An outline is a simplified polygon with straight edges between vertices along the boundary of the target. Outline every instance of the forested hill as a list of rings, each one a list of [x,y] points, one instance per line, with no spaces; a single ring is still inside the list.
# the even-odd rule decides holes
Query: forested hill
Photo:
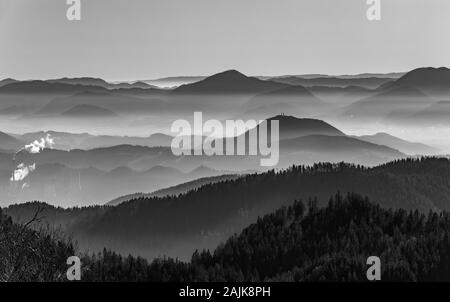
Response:
[[[83,262],[85,266],[84,280],[99,281],[263,281],[367,281],[366,272],[368,268],[366,261],[369,256],[378,256],[381,260],[381,281],[450,281],[450,212],[422,214],[418,211],[388,210],[376,205],[357,195],[350,194],[344,198],[340,195],[331,198],[326,208],[318,208],[314,201],[309,201],[306,207],[303,202],[296,202],[291,206],[282,208],[259,219],[240,234],[233,236],[213,252],[205,251],[194,253],[189,264],[171,259],[160,259],[149,263],[142,258],[122,257],[116,253],[105,250],[94,257],[86,257]]]
[[[169,258],[161,258],[151,261],[130,255],[125,257],[107,249],[95,254],[87,254],[83,256],[70,245],[44,233],[31,230],[25,225],[18,225],[0,213],[0,281],[65,281],[66,258],[75,254],[82,257],[81,281],[284,281],[366,281],[367,261],[368,256],[378,256],[381,260],[381,281],[450,281],[450,213],[446,211],[440,213],[432,212],[425,214],[415,211],[385,209],[358,195],[348,194],[345,198],[338,194],[330,199],[326,207],[319,208],[316,201],[311,199],[307,202],[297,201],[261,218],[240,233],[232,236],[213,250],[194,251],[189,262],[183,262]]]
[[[74,247],[67,241],[42,231],[31,230],[28,226],[35,222],[31,218],[25,225],[19,225],[12,222],[11,218],[4,215],[0,208],[0,282],[35,282],[62,281],[66,280],[66,272],[67,268],[66,263],[68,257],[75,255]],[[35,218],[39,218],[37,214]]]
[[[178,196],[161,198],[135,199],[115,207],[99,207],[64,209],[47,206],[43,223],[65,230],[67,234],[73,235],[83,249],[99,250],[108,247],[121,253],[139,255],[152,258],[161,254],[186,259],[197,248],[213,248],[234,233],[240,231],[261,216],[271,212],[298,199],[306,200],[311,197],[317,197],[319,206],[324,206],[330,197],[339,191],[343,193],[354,192],[368,197],[375,202],[386,208],[413,210],[417,209],[422,212],[446,210],[450,210],[450,163],[449,159],[433,158],[403,160],[370,169],[359,166],[344,164],[317,164],[311,167],[295,166],[280,172],[271,171],[263,174],[256,174],[208,185]],[[38,203],[12,206],[5,211],[17,221],[26,221],[32,214]]]

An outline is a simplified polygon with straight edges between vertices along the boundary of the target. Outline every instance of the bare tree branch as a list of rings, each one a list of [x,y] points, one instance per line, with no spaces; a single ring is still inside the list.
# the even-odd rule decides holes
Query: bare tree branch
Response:
[[[27,248],[25,245],[24,234],[28,227],[32,224],[36,222],[40,222],[42,217],[38,216],[44,211],[44,207],[40,205],[39,205],[35,212],[33,216],[27,223],[23,224],[21,229],[17,237],[18,239],[15,249],[18,251],[18,254],[14,261],[14,265],[13,265],[8,277],[7,278],[8,281],[11,281],[13,277],[20,267],[23,261],[24,256]],[[33,252],[33,250],[30,251]]]

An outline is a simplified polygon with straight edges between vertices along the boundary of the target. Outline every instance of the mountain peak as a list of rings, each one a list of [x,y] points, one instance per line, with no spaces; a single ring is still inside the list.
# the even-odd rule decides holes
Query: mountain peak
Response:
[[[375,137],[393,137],[393,136],[385,132],[378,132],[373,135]]]
[[[206,78],[203,82],[208,83],[229,83],[227,84],[242,83],[249,82],[253,80],[253,78],[249,77],[248,77],[242,73],[236,70],[229,70],[222,72],[218,73]]]
[[[223,72],[218,73],[211,76],[208,78],[229,78],[227,79],[234,78],[247,78],[247,76],[237,70],[231,69],[232,70],[227,70]]]
[[[0,82],[17,82],[17,80],[12,78],[4,78],[6,79],[0,80]]]
[[[281,121],[281,120],[285,121],[292,120],[290,121],[296,120],[300,120],[302,119],[293,116],[281,114],[280,114],[278,115],[277,115],[268,119],[269,120],[276,120]]]
[[[201,81],[190,84],[183,85],[174,90],[175,93],[182,94],[256,94],[266,92],[277,89],[281,89],[289,85],[268,81],[264,81],[253,77],[249,77],[236,70],[226,70],[228,71],[221,72],[208,77]]]
[[[418,68],[411,71],[407,73],[402,77],[399,79],[404,78],[410,78],[416,76],[422,76],[420,77],[429,76],[434,76],[438,75],[449,74],[450,73],[450,69],[443,67],[436,68],[432,67],[421,67],[423,68]]]
[[[403,76],[393,83],[393,85],[408,85],[426,91],[431,90],[433,91],[437,89],[440,90],[450,90],[450,69],[443,67],[436,68],[430,67],[424,67],[415,69],[407,73]]]
[[[322,120],[305,118],[299,118],[292,116],[282,114],[269,118],[268,121],[277,120],[279,121],[280,139],[284,139],[288,138],[299,137],[309,135],[318,135],[341,136],[346,136],[343,132]]]

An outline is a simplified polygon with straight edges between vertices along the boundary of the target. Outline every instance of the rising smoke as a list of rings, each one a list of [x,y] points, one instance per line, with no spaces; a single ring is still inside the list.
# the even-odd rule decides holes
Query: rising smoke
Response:
[[[42,138],[24,146],[24,147],[20,149],[14,154],[13,161],[15,162],[24,154],[36,154],[47,148],[52,149],[54,145],[54,138],[49,134]],[[15,183],[19,182],[23,182],[36,168],[36,164],[34,163],[30,164],[26,164],[22,162],[17,165],[11,176],[10,181]],[[28,183],[24,182],[21,187],[23,189],[27,188],[29,185]]]

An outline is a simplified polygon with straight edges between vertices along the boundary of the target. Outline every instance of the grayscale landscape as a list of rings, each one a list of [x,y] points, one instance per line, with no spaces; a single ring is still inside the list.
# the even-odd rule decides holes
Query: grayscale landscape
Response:
[[[379,24],[365,20],[365,2],[339,5],[330,0],[325,13],[318,4],[308,0],[276,5],[267,1],[245,1],[234,6],[220,1],[193,0],[191,5],[174,1],[137,1],[129,6],[123,1],[113,1],[107,13],[96,3],[83,3],[83,20],[71,22],[58,15],[64,3],[53,6],[45,0],[46,11],[28,2],[30,11],[7,0],[0,0],[0,233],[0,281],[64,281],[67,256],[76,255],[82,259],[84,281],[366,281],[366,255],[379,255],[384,262],[383,281],[450,281],[450,100],[449,19],[443,15],[448,2],[426,8],[417,0],[407,9],[411,17],[424,11],[423,26],[412,25],[399,4],[389,3]],[[215,147],[226,152],[225,142],[245,141],[245,154],[209,155],[203,144],[209,135],[202,131],[179,135],[172,130],[175,120],[186,120],[193,126],[195,113],[201,113],[204,122],[215,119],[224,125],[229,121],[256,121],[255,126],[210,137]],[[260,134],[267,125],[270,137],[275,137],[273,122],[278,122],[280,132],[270,146],[279,146],[279,158],[273,166],[263,166],[262,135],[251,141],[251,131]],[[174,139],[181,136],[193,142],[191,146],[174,146]],[[256,148],[258,156],[246,151]]]

